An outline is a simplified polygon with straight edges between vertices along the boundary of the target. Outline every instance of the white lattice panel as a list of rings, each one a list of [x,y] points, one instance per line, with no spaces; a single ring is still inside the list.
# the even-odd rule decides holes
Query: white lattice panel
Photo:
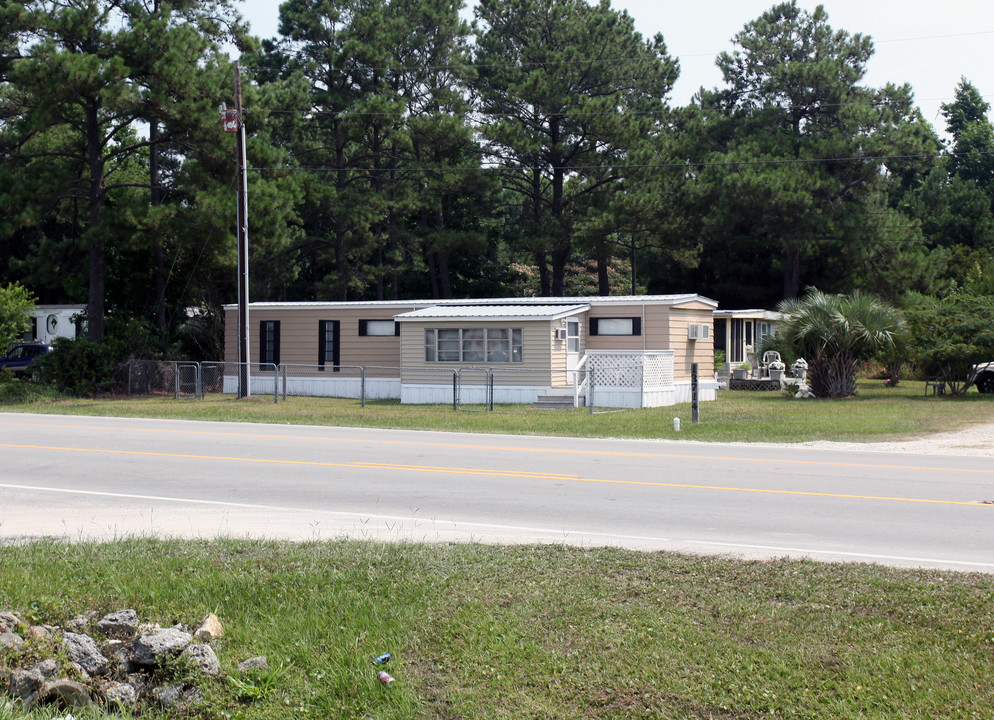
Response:
[[[643,353],[632,352],[622,353],[599,352],[588,354],[588,364],[596,384],[605,387],[651,389],[672,387],[674,381],[673,358],[672,352]]]

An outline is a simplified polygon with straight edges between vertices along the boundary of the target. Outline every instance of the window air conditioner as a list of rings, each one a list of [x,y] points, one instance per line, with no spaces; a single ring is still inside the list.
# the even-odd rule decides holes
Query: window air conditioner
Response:
[[[565,328],[560,328],[555,330],[555,340],[566,340],[567,336],[567,332]]]
[[[688,340],[701,340],[710,338],[710,325],[703,323],[690,323],[688,326]]]

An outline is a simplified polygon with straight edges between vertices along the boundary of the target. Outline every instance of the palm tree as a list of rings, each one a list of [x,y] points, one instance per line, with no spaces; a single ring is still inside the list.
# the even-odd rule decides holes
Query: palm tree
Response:
[[[856,395],[856,373],[860,363],[878,354],[898,347],[907,332],[902,312],[872,295],[856,292],[849,295],[826,294],[812,288],[802,298],[781,302],[778,309],[786,316],[778,330],[786,343],[808,361],[808,382],[813,393],[818,397],[849,397]]]

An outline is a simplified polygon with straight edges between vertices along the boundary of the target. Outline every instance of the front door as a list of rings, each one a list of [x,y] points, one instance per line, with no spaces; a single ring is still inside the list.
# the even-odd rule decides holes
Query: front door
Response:
[[[575,370],[580,358],[580,324],[578,319],[567,319],[566,332],[566,367],[567,371]]]

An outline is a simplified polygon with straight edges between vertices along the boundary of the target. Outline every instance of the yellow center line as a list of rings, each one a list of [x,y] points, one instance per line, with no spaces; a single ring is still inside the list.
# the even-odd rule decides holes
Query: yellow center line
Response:
[[[385,445],[545,454],[558,454],[574,456],[590,456],[702,460],[762,464],[881,469],[956,473],[967,474],[994,474],[994,464],[989,468],[955,468],[909,465],[821,460],[729,456],[725,457],[708,454],[664,453],[600,450],[591,450],[579,448],[522,447],[511,445],[498,445],[389,440],[362,438],[323,437],[295,435],[184,430],[152,428],[128,428],[135,432],[257,439],[298,440],[378,445]],[[107,431],[106,427],[83,425],[0,422],[0,426],[35,427],[98,430]],[[577,438],[562,438],[569,441]]]
[[[571,482],[730,492],[840,499],[981,507],[994,507],[984,502],[913,498],[757,488],[630,480],[618,480],[599,478],[584,478],[579,476],[554,473],[488,469],[379,463],[364,461],[337,462],[203,455],[142,451],[114,450],[0,443],[0,447],[24,449],[116,455],[153,457],[320,467],[336,467],[354,469],[369,469],[513,478],[556,480]]]

